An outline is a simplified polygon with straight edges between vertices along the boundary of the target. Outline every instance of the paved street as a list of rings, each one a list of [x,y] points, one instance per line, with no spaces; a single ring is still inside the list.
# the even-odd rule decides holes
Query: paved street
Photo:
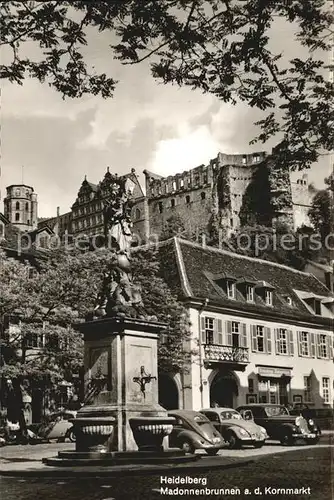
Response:
[[[224,455],[233,456],[254,457],[254,463],[236,468],[224,470],[215,470],[207,472],[189,473],[184,472],[166,473],[166,478],[188,477],[193,478],[201,478],[207,484],[195,485],[191,484],[181,485],[160,483],[160,475],[144,475],[133,477],[97,478],[87,478],[83,475],[80,479],[76,478],[14,478],[1,477],[1,488],[2,498],[8,500],[57,500],[63,498],[71,500],[118,500],[125,499],[138,500],[172,498],[179,497],[172,494],[162,494],[160,488],[171,488],[174,492],[176,487],[183,488],[208,488],[214,490],[211,498],[259,498],[255,493],[257,488],[261,488],[264,497],[268,497],[283,499],[298,499],[327,500],[331,499],[331,487],[330,466],[333,455],[333,447],[326,444],[328,437],[316,446],[304,446],[288,448],[273,444],[268,444],[262,450],[224,451]],[[300,495],[290,495],[278,494],[274,488],[304,488],[308,493]],[[219,494],[218,489],[226,490],[235,488],[236,494]],[[183,498],[198,498],[198,496],[183,494]],[[249,488],[249,495],[244,494],[244,488]],[[210,456],[201,460],[213,460]],[[272,489],[265,491],[266,486]]]

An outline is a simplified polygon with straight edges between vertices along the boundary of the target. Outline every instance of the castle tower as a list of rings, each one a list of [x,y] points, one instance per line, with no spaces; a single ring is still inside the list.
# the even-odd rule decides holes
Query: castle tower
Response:
[[[10,222],[12,224],[22,231],[29,231],[37,228],[37,195],[32,187],[22,184],[17,185],[11,185],[6,188],[7,194],[6,198],[4,200],[4,214]]]

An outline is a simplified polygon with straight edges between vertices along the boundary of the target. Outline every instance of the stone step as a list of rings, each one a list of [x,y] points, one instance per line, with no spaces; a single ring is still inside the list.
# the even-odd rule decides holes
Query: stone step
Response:
[[[141,456],[136,457],[98,458],[62,458],[58,457],[52,458],[47,458],[43,459],[43,463],[50,466],[66,467],[85,466],[110,466],[125,465],[148,464],[152,465],[155,464],[177,464],[191,462],[201,459],[201,455],[189,455],[177,456],[168,455],[168,456],[145,457]]]

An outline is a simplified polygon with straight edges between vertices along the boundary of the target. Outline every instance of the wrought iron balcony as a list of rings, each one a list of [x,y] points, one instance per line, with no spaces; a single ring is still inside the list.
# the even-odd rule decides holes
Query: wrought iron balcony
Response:
[[[249,363],[249,352],[248,348],[228,346],[215,344],[204,344],[204,361],[211,362],[225,362],[230,363],[245,364]]]

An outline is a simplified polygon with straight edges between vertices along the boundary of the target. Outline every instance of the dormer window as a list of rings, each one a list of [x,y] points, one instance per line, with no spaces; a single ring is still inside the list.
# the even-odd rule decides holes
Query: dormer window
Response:
[[[288,305],[291,306],[292,306],[292,298],[289,296],[287,296],[286,299]]]
[[[251,285],[246,285],[246,298],[247,302],[254,302],[254,287]]]
[[[265,299],[266,305],[271,306],[273,305],[273,294],[272,290],[265,289]]]
[[[316,315],[321,315],[321,301],[319,299],[315,299],[314,302],[314,311]]]
[[[228,298],[233,299],[235,298],[235,283],[233,281],[227,280],[226,285],[227,294]]]

